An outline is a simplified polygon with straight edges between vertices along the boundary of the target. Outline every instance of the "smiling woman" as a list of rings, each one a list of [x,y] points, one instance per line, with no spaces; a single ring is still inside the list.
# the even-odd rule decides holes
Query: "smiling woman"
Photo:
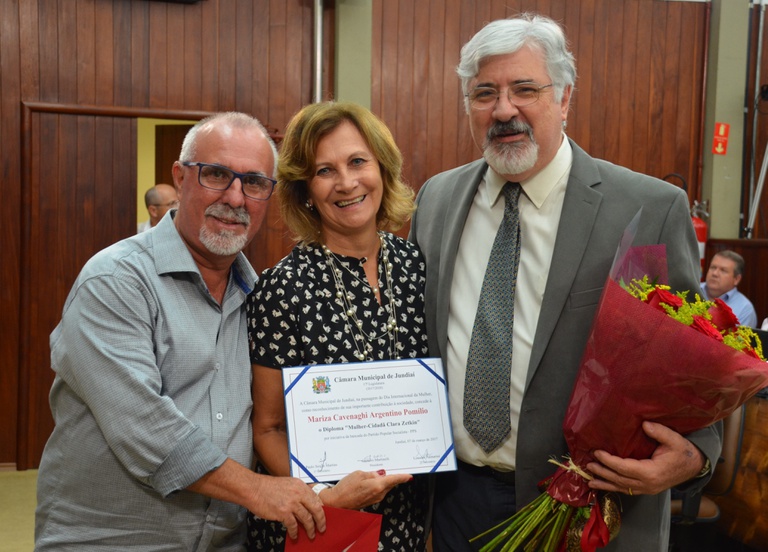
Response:
[[[345,121],[321,139],[317,144],[314,176],[309,182],[307,203],[316,210],[320,219],[322,239],[331,250],[370,253],[364,249],[372,243],[378,248],[377,229],[377,214],[381,204],[383,185],[380,166],[361,134],[351,122]],[[351,240],[363,242],[352,245]]]
[[[424,264],[420,252],[410,243],[388,232],[401,226],[413,212],[413,191],[401,181],[402,157],[387,127],[370,111],[356,104],[330,102],[308,105],[293,117],[287,128],[278,164],[277,196],[285,222],[300,243],[274,267],[264,272],[249,300],[249,337],[253,367],[254,445],[263,469],[274,475],[289,475],[289,464],[281,369],[293,366],[426,357],[428,353],[424,314]],[[361,510],[384,514],[378,547],[385,550],[405,549],[422,552],[426,545],[427,484],[423,476],[389,475],[381,472],[357,471],[342,478],[334,487],[316,486],[316,491],[327,506]],[[248,524],[253,550],[283,550],[286,532],[273,522],[252,517]]]

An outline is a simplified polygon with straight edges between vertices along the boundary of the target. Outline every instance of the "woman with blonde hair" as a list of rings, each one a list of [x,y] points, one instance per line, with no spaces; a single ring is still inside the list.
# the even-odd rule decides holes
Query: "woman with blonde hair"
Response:
[[[254,444],[261,468],[274,475],[290,475],[281,369],[292,366],[427,357],[428,350],[424,316],[425,267],[420,251],[412,244],[389,232],[401,227],[414,211],[413,192],[401,179],[402,156],[385,124],[366,108],[347,102],[326,102],[306,106],[291,119],[279,154],[277,194],[282,216],[298,243],[288,256],[264,272],[248,302],[249,332],[253,370],[253,420]],[[428,498],[425,476],[356,471],[334,485],[313,485],[325,505],[382,513],[383,517],[378,550],[424,551],[426,547],[425,527]],[[285,530],[273,521],[249,518],[249,550],[284,550]]]

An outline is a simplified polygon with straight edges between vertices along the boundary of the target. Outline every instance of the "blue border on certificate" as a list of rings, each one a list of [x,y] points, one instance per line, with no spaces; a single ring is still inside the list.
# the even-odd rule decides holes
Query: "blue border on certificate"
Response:
[[[445,449],[434,464],[423,469],[415,469],[413,473],[434,473],[440,471],[450,471],[456,467],[455,453],[448,401],[446,380],[442,374],[442,361],[438,358],[427,358],[423,359],[406,359],[357,363],[329,364],[320,364],[300,366],[283,369],[284,398],[286,407],[286,430],[288,434],[289,448],[292,475],[316,482],[323,480],[303,461],[295,455],[292,433],[292,423],[288,420],[289,412],[294,412],[289,401],[299,382],[308,380],[305,376],[318,372],[326,372],[340,369],[351,372],[364,367],[373,370],[385,364],[392,363],[408,364],[408,368],[421,366],[441,384],[443,396],[438,402],[447,431],[447,437],[449,441]],[[297,468],[301,473],[293,473]]]

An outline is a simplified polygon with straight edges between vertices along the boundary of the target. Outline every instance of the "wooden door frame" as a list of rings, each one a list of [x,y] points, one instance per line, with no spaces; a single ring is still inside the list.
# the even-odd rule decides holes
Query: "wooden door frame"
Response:
[[[21,227],[19,281],[24,283],[24,274],[31,274],[32,218],[32,164],[33,114],[40,113],[63,115],[102,116],[113,118],[146,118],[199,120],[213,114],[212,112],[87,105],[22,101],[20,149],[21,157]],[[19,354],[17,366],[18,375],[17,434],[16,469],[28,469],[34,466],[36,461],[35,443],[30,432],[30,372],[21,368],[25,365],[24,359],[30,356],[30,345],[31,315],[30,294],[24,291],[23,284],[20,290],[19,337]]]

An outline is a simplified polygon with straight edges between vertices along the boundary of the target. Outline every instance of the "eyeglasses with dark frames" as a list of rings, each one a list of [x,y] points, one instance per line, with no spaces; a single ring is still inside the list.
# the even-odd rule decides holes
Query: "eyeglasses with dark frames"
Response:
[[[227,167],[217,164],[185,161],[180,163],[185,167],[198,167],[198,181],[200,185],[206,188],[222,192],[228,189],[236,178],[240,179],[243,193],[247,198],[264,201],[270,198],[273,192],[276,181],[258,173],[239,173]]]
[[[539,100],[543,90],[553,86],[553,84],[540,85],[533,82],[524,82],[515,84],[506,88],[507,97],[510,103],[518,107],[524,107],[532,104]],[[498,100],[503,91],[492,87],[477,87],[464,96],[468,99],[471,108],[478,110],[487,110],[495,107]]]

